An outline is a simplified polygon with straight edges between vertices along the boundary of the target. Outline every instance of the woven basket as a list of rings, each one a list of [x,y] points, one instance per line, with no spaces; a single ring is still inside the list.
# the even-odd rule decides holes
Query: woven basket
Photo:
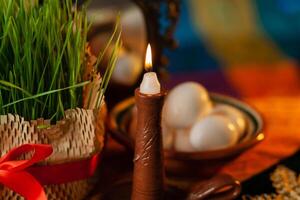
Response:
[[[38,120],[28,122],[18,115],[13,115],[9,114],[0,116],[0,147],[1,151],[0,156],[3,156],[13,148],[21,145],[30,143],[43,144],[50,144],[53,148],[53,153],[46,160],[38,165],[50,165],[71,162],[90,158],[94,155],[101,152],[104,144],[104,132],[105,134],[104,120],[106,116],[106,108],[104,104],[99,114],[92,110],[80,109],[71,109],[66,111],[64,119],[46,129],[39,129],[40,125],[49,125],[49,120],[38,119]],[[93,186],[93,182],[90,177],[89,179],[77,181],[56,185],[47,185],[43,187],[49,200],[63,199],[70,200],[83,199],[90,191]],[[24,199],[11,190],[4,186],[0,186],[0,199]]]

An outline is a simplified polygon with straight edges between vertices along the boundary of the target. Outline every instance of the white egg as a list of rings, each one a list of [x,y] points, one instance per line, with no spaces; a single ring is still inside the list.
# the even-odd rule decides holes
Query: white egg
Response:
[[[142,59],[145,59],[143,55],[146,48],[147,43],[147,28],[145,24],[145,19],[143,14],[139,8],[140,7],[134,6],[128,6],[130,7],[126,7],[126,9],[122,10],[122,15],[120,19],[122,30],[122,40],[124,44],[124,45],[129,47],[140,54]],[[117,14],[115,13],[114,17]]]
[[[124,84],[129,86],[135,84],[135,83],[138,79],[143,69],[142,62],[140,58],[136,54],[124,51],[123,51],[119,54],[114,71],[112,75],[112,80],[118,83]]]
[[[173,147],[174,133],[175,132],[174,129],[171,128],[166,125],[166,123],[162,122],[161,127],[162,125],[162,131],[163,147],[165,149],[171,149]]]
[[[197,120],[207,114],[210,110],[212,106],[209,96],[205,88],[201,85],[195,82],[187,82],[179,85],[170,91],[166,99],[164,106],[163,114],[165,117],[166,123],[171,127],[180,129],[183,128],[188,128],[192,126]]]
[[[174,140],[174,147],[176,151],[183,152],[193,152],[197,150],[192,146],[192,144],[190,142],[190,129],[178,129],[180,130],[176,130]]]
[[[164,107],[163,107],[161,123],[162,131],[163,145],[164,149],[170,149],[172,148],[174,143],[174,139],[175,129],[167,125],[166,120],[165,112],[164,111]]]
[[[212,150],[224,148],[236,144],[238,140],[238,132],[235,126],[230,119],[224,116],[220,115],[209,115],[196,123],[195,123],[191,130],[190,135],[190,142],[195,149],[199,151]]]
[[[236,127],[239,134],[239,138],[241,138],[245,132],[246,126],[246,121],[244,116],[242,112],[235,108],[231,106],[227,105],[216,105],[211,111],[210,113],[213,114],[218,114],[226,116],[233,122]]]

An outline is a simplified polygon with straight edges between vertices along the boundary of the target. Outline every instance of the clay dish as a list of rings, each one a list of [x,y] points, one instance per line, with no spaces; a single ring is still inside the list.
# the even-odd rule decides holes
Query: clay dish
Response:
[[[210,93],[210,98],[214,104],[222,104],[231,106],[236,108],[242,112],[246,120],[246,130],[243,136],[236,145],[218,150],[186,152],[180,152],[173,149],[168,150],[164,150],[164,155],[167,173],[174,175],[198,175],[201,177],[205,178],[209,177],[218,171],[218,169],[238,155],[262,141],[265,137],[263,130],[263,121],[259,113],[249,105],[241,101],[234,98],[214,93]],[[108,122],[108,127],[113,137],[122,144],[132,151],[134,150],[134,133],[130,127],[134,117],[133,110],[135,106],[134,98],[132,97],[121,102],[115,106],[110,114]]]

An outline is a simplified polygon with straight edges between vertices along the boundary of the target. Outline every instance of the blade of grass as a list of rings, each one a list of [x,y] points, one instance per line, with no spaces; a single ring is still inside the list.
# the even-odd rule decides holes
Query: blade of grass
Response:
[[[120,48],[120,43],[119,45],[121,32],[120,27],[120,16],[119,14],[116,20],[115,26],[111,36],[106,44],[106,45],[102,53],[98,56],[95,66],[96,68],[99,64],[102,61],[103,57],[107,51],[112,42],[115,38],[117,33],[118,33],[117,40],[115,43],[115,45],[112,54],[114,54],[117,48]],[[105,83],[105,82],[109,82],[111,75],[109,77],[108,74],[110,73],[112,74],[114,70],[114,64],[113,66],[109,65],[106,70],[102,79],[100,85],[96,100],[96,108],[100,108],[99,107],[101,104],[102,98],[102,94],[104,91],[102,90]],[[90,107],[90,104],[92,95],[90,94],[88,100],[88,107]],[[93,89],[91,89],[90,93],[92,93],[93,91]],[[98,71],[97,67],[95,71]],[[94,88],[98,86],[93,87]]]
[[[8,87],[16,89],[20,91],[28,96],[32,96],[30,93],[22,88],[20,88],[20,87],[16,85],[11,82],[10,82],[4,80],[0,80],[0,85],[6,86],[7,89]]]
[[[115,68],[115,66],[119,52],[119,50],[122,44],[121,41],[121,32],[120,30],[116,41],[116,42],[109,60],[109,63],[104,75],[103,80],[101,83],[100,88],[100,90],[98,94],[97,102],[96,104],[98,109],[100,107],[105,93],[110,79]]]
[[[122,32],[118,29],[120,28],[120,16],[118,16],[116,22],[113,33],[112,34],[110,38],[106,44],[106,45],[103,51],[102,50],[102,54],[101,52],[99,57],[98,55],[97,61],[95,66],[98,66],[101,61],[102,61],[104,56],[112,42],[115,37],[116,33],[117,35],[118,30],[120,34]]]
[[[2,106],[2,108],[3,108],[14,105],[21,102],[28,100],[34,99],[44,96],[51,94],[60,92],[66,90],[79,87],[82,87],[88,84],[89,82],[90,84],[90,81],[87,81],[71,86],[65,88],[57,89],[45,92],[34,95],[32,95],[32,96],[17,100]]]

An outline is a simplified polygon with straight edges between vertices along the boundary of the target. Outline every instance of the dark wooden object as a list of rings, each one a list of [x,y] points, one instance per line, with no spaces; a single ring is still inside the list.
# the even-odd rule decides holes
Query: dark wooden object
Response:
[[[164,199],[164,180],[165,176],[164,169],[162,145],[161,122],[161,113],[164,100],[165,93],[163,92],[158,94],[152,95],[141,94],[138,88],[135,92],[135,96],[138,112],[138,124],[136,134],[135,152],[134,161],[133,187],[132,194],[132,200],[160,200]]]
[[[173,49],[177,47],[177,43],[174,38],[174,34],[176,26],[178,21],[179,15],[179,0],[132,0],[142,9],[146,23],[147,32],[147,36],[148,42],[152,44],[153,61],[155,68],[154,70],[161,73],[164,71],[164,67],[168,64],[168,60],[163,54],[163,50],[166,48]],[[160,21],[163,16],[169,25],[162,30],[163,27],[161,26]],[[166,13],[163,13],[161,9],[164,5],[166,8]]]

